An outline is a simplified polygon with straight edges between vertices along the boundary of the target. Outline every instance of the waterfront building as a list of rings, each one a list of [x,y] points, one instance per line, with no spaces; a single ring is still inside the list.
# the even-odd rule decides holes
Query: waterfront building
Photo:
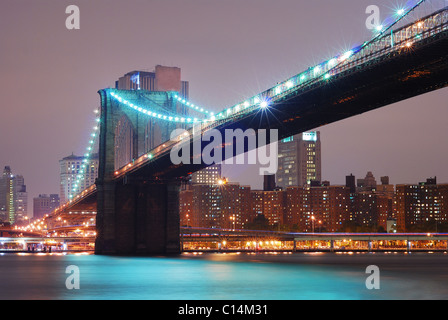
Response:
[[[264,215],[266,219],[268,219],[270,226],[277,225],[279,226],[284,224],[285,208],[285,202],[286,200],[285,195],[286,193],[280,189],[277,189],[272,191],[256,190],[251,190],[252,209],[253,217],[260,215]]]
[[[195,217],[193,214],[192,208],[193,202],[193,190],[190,188],[183,190],[180,191],[179,198],[179,202],[180,206],[179,208],[180,222],[180,226],[190,227],[194,226],[197,226],[197,221],[192,221]]]
[[[333,232],[342,231],[343,223],[350,217],[350,188],[345,186],[331,186],[327,185],[304,187],[295,186],[286,188],[285,225],[293,227],[302,232],[322,231]]]
[[[400,184],[396,186],[396,195],[395,200],[397,224],[398,231],[419,231],[422,227],[436,231],[439,224],[448,222],[447,218],[448,210],[448,184],[437,184],[436,178],[431,178],[426,181],[418,184]]]
[[[362,191],[354,194],[352,213],[350,220],[354,222],[361,227],[375,228],[377,229],[381,227],[383,230],[387,230],[387,220],[392,214],[392,201],[386,196],[382,194],[370,191]]]
[[[240,229],[244,228],[245,224],[251,221],[250,202],[248,198],[250,194],[250,186],[242,186],[236,183],[230,183],[226,181],[220,181],[219,183],[211,184],[191,184],[188,189],[181,191],[181,224],[195,227],[212,228]],[[191,205],[187,203],[191,200]]]

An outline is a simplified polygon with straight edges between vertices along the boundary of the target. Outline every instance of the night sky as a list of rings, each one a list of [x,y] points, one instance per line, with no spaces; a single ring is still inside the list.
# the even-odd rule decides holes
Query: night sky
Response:
[[[32,212],[32,198],[42,193],[59,193],[59,160],[72,153],[83,154],[94,122],[94,109],[99,106],[98,89],[114,86],[114,81],[127,72],[134,70],[152,71],[157,64],[181,67],[183,80],[190,81],[190,99],[196,104],[218,111],[266,89],[304,70],[309,66],[322,62],[369,39],[373,33],[365,27],[367,5],[376,4],[380,8],[382,18],[389,16],[404,1],[326,0],[120,0],[59,1],[51,0],[2,0],[0,15],[0,168],[10,165],[14,173],[24,175],[29,194],[29,216]],[[351,173],[361,179],[371,170],[379,183],[380,176],[389,175],[391,184],[419,182],[436,175],[439,182],[448,182],[448,89],[446,88],[320,128],[322,140],[322,161],[323,179],[335,184],[344,184],[346,175]],[[258,188],[263,184],[256,167],[226,166],[223,174],[232,180]],[[76,4],[80,10],[80,30],[69,30],[65,28],[66,6]],[[446,0],[434,0],[432,6],[440,8]]]

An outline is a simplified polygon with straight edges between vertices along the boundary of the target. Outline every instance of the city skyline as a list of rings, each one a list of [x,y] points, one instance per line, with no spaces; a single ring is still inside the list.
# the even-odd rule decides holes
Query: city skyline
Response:
[[[189,81],[192,101],[219,110],[264,89],[306,68],[346,49],[338,46],[342,40],[348,48],[371,37],[371,31],[364,29],[366,1],[345,1],[337,5],[329,1],[325,6],[288,0],[280,2],[258,1],[216,3],[196,2],[186,11],[181,1],[166,3],[139,3],[139,7],[118,2],[79,2],[81,13],[81,29],[72,32],[64,28],[66,2],[55,4],[48,1],[24,4],[8,1],[0,14],[2,30],[14,30],[0,35],[0,39],[10,50],[2,52],[0,86],[3,103],[2,111],[8,115],[1,117],[0,166],[9,165],[26,177],[30,199],[44,193],[57,193],[59,189],[58,161],[69,153],[81,154],[87,143],[91,127],[94,123],[93,111],[99,104],[98,89],[114,86],[114,81],[130,70],[150,70],[158,63],[182,68],[182,78]],[[447,161],[447,88],[318,128],[322,136],[322,179],[337,184],[344,184],[345,176],[351,173],[361,178],[370,170],[377,176],[390,176],[393,184],[415,183],[435,175],[441,183],[448,182]],[[262,185],[263,179],[256,166],[224,165],[221,174],[232,180],[257,187]],[[145,25],[137,29],[134,24],[117,26],[109,22],[122,16]],[[322,23],[310,37],[306,29],[316,15],[325,15]],[[171,22],[160,28],[164,15],[154,12],[170,12]],[[384,17],[390,13],[390,8],[380,6]],[[158,31],[154,37],[144,29]],[[136,39],[146,39],[136,43]]]

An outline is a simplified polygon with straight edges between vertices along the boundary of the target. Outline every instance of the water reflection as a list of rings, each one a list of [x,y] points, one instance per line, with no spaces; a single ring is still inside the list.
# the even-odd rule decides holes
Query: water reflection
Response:
[[[448,255],[440,254],[351,254],[314,253],[280,254],[207,254],[199,255],[185,254],[178,257],[112,257],[89,255],[33,254],[7,254],[0,256],[0,299],[150,299],[154,300],[237,299],[271,300],[325,299],[448,299],[448,277],[444,274],[448,264]],[[365,268],[370,264],[378,265],[381,271],[381,290],[367,290],[365,284],[366,277]],[[80,290],[68,290],[65,286],[66,275],[65,270],[68,265],[77,265],[80,270]]]

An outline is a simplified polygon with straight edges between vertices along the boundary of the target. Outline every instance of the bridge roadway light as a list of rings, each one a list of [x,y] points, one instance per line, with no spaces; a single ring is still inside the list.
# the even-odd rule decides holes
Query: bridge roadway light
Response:
[[[335,66],[337,62],[337,59],[335,58],[333,58],[328,61],[328,65],[331,67]]]
[[[275,88],[275,93],[276,95],[280,94],[282,90],[280,86],[279,86]]]

